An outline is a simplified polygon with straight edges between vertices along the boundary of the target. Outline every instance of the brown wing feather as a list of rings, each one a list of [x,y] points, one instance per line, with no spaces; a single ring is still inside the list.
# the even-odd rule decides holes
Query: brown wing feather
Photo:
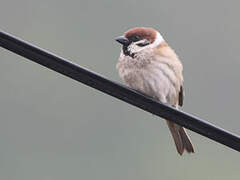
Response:
[[[183,105],[184,97],[184,90],[183,86],[180,87],[179,96],[179,102],[178,100],[179,106],[181,106]]]

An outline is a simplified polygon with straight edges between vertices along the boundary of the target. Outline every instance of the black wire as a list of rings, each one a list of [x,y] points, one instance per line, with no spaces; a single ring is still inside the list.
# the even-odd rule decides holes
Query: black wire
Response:
[[[11,35],[4,32],[0,32],[0,46],[22,56],[46,67],[69,77],[75,80],[83,83],[87,85],[103,92],[140,108],[144,110],[168,120],[176,123],[204,136],[238,151],[240,151],[240,137],[227,131],[200,119],[196,117],[171,107],[163,104],[153,99],[142,94],[117,83],[109,80],[95,73],[83,68],[78,65],[64,59],[56,55],[39,48],[21,40]]]

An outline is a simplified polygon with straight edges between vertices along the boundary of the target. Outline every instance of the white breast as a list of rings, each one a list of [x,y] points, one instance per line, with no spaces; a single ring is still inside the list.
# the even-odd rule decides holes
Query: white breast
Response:
[[[125,58],[119,62],[117,66],[120,76],[128,86],[139,91],[157,99],[164,103],[169,103],[167,104],[175,105],[177,101],[178,95],[179,83],[177,78],[175,74],[166,63],[160,61],[152,60],[145,61],[141,61],[141,64],[138,60],[128,59]]]

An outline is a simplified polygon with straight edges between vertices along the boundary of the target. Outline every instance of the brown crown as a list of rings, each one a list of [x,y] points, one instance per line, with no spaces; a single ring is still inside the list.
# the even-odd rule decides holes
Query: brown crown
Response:
[[[126,32],[125,32],[124,36],[128,38],[132,36],[138,36],[143,39],[146,39],[152,43],[155,41],[157,35],[157,31],[152,28],[142,27],[138,27],[131,29]]]

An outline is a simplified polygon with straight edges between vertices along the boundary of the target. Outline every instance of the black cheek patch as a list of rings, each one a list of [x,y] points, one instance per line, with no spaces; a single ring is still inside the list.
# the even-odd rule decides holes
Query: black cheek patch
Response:
[[[129,56],[133,58],[134,58],[134,56],[135,54],[130,52],[128,49],[128,46],[123,46],[123,52],[125,56]]]

